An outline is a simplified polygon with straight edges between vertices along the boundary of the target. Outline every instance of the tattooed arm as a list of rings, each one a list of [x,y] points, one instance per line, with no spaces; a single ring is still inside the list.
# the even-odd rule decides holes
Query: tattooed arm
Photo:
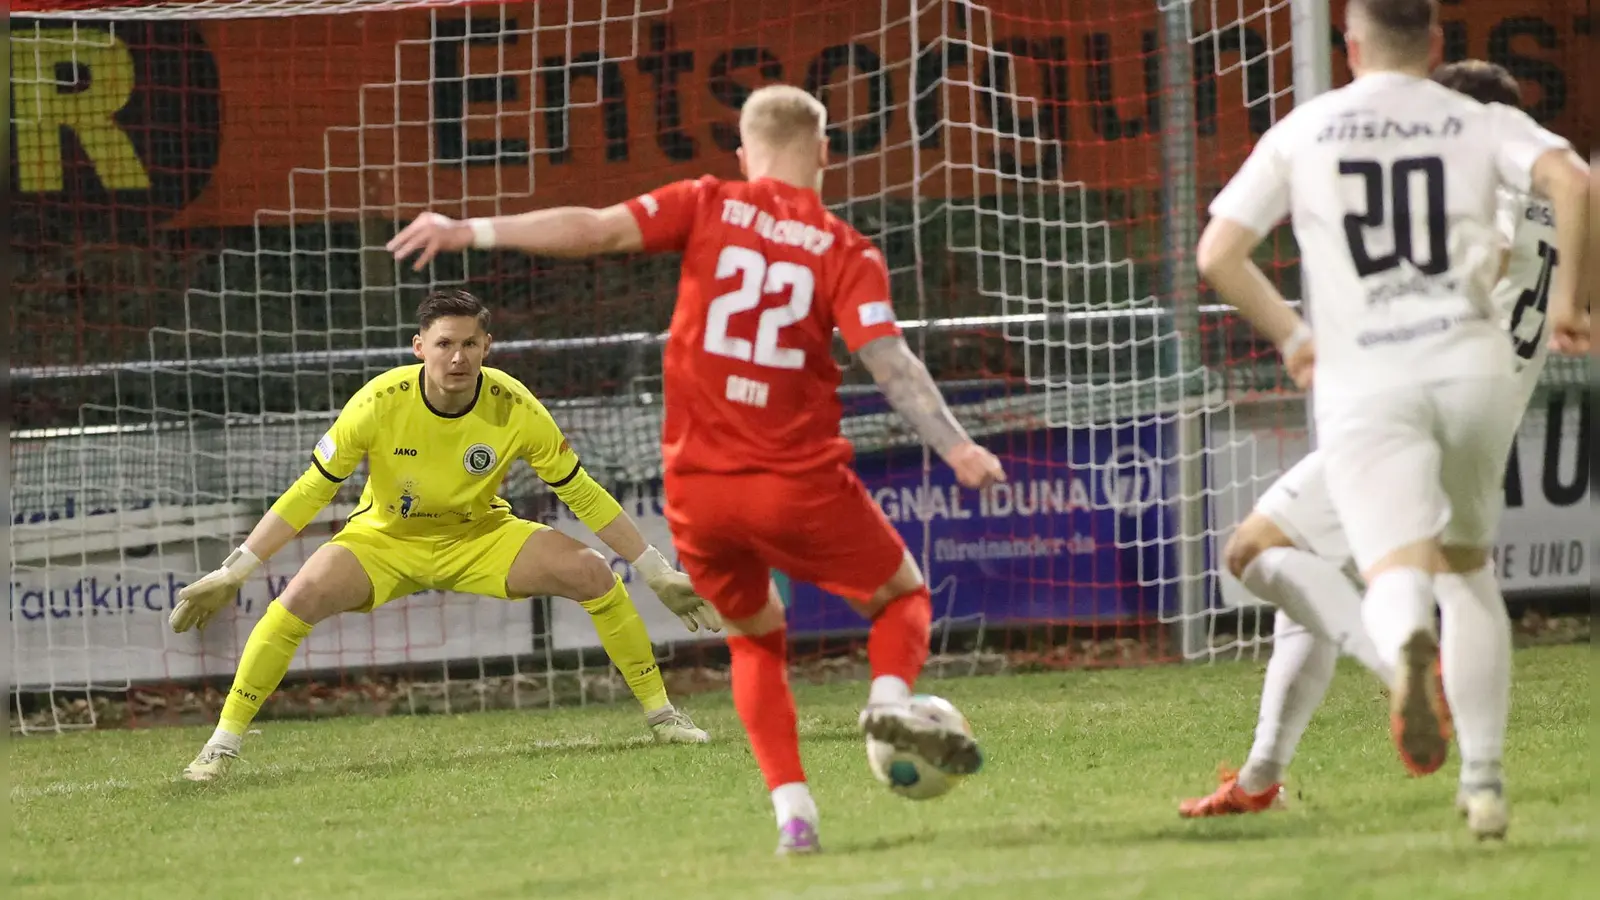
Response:
[[[955,418],[921,360],[914,355],[902,336],[896,335],[874,339],[862,346],[857,354],[893,408],[915,431],[924,443],[950,465],[963,485],[976,488],[1005,479],[999,463],[993,454],[976,444]]]

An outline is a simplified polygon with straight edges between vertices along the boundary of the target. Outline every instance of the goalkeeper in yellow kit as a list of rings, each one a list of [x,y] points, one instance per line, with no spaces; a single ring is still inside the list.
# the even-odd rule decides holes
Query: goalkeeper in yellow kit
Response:
[[[253,627],[215,733],[183,773],[189,780],[208,781],[224,773],[238,754],[245,730],[286,673],[297,647],[317,623],[340,612],[368,612],[391,600],[425,589],[443,589],[510,599],[552,594],[577,599],[593,618],[603,646],[638,699],[658,742],[700,743],[708,736],[669,702],[646,630],[621,582],[600,554],[555,529],[517,518],[496,492],[513,460],[523,459],[600,539],[631,564],[689,629],[721,630],[721,620],[655,548],[647,544],[619,503],[587,474],[547,410],[518,379],[482,364],[491,344],[487,308],[469,293],[453,291],[431,295],[420,304],[413,350],[423,364],[395,368],[370,381],[344,407],[332,428],[315,446],[311,465],[218,569],[181,591],[170,621],[177,633],[205,624],[220,608],[231,603],[249,573],[289,542],[332,498],[365,456],[369,462],[368,481],[346,527],[315,552]]]

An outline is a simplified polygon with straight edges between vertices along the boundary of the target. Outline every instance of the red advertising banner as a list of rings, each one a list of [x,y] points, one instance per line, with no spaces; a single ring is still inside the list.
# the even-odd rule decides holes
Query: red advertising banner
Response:
[[[280,224],[291,218],[405,217],[421,207],[476,214],[566,203],[609,204],[676,178],[735,174],[736,110],[752,88],[778,80],[802,84],[827,99],[836,163],[828,193],[858,198],[887,193],[966,197],[996,193],[1004,179],[1029,178],[1044,190],[1158,187],[1161,175],[1162,19],[1150,0],[990,0],[988,14],[956,15],[967,7],[933,5],[920,19],[885,20],[885,10],[913,6],[876,0],[819,0],[811,4],[697,0],[639,4],[640,13],[620,17],[597,1],[518,3],[453,9],[193,21],[12,20],[12,189],[68,208],[144,208],[155,227]],[[1288,3],[1214,30],[1204,19],[1193,22],[1194,113],[1201,184],[1219,183],[1235,168],[1256,136],[1293,105]],[[1586,0],[1446,2],[1446,54],[1499,61],[1524,81],[1526,103],[1541,122],[1587,146],[1592,126],[1584,69],[1591,24]],[[1348,77],[1335,49],[1336,84]]]

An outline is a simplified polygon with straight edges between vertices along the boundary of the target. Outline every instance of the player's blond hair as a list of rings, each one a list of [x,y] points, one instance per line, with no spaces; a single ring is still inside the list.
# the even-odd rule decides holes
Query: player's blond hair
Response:
[[[815,97],[800,88],[788,85],[769,85],[753,92],[742,107],[739,123],[741,138],[746,144],[755,143],[773,150],[781,150],[805,138],[818,139],[824,134],[827,121],[827,108]]]

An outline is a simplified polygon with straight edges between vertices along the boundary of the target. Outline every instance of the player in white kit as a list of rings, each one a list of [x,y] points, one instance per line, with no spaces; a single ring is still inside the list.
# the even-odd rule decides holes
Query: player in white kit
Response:
[[[1348,617],[1335,629],[1307,609],[1289,609],[1386,676],[1391,685],[1391,725],[1403,760],[1418,775],[1438,769],[1447,751],[1452,719],[1437,675],[1441,650],[1433,625],[1436,592],[1445,617],[1445,667],[1461,728],[1469,822],[1479,835],[1503,833],[1506,819],[1498,760],[1509,681],[1509,645],[1501,668],[1482,649],[1505,642],[1503,602],[1488,559],[1502,501],[1500,481],[1522,399],[1513,349],[1500,326],[1490,295],[1503,257],[1494,226],[1500,188],[1545,195],[1554,209],[1559,267],[1550,278],[1549,317],[1552,339],[1568,351],[1585,349],[1589,328],[1576,291],[1587,229],[1588,170],[1566,144],[1511,106],[1481,104],[1425,78],[1442,41],[1432,0],[1350,0],[1346,41],[1355,82],[1298,108],[1263,137],[1240,172],[1216,200],[1198,255],[1206,279],[1283,352],[1291,375],[1303,386],[1318,385],[1315,409],[1325,486],[1352,559],[1369,587],[1361,616],[1369,646]],[[1249,259],[1250,251],[1286,213],[1291,215],[1306,267],[1315,337]],[[1267,579],[1283,574],[1285,557],[1277,553]]]
[[[1323,479],[1323,453],[1313,451],[1270,487],[1228,543],[1224,556],[1231,571],[1255,594],[1278,607],[1274,631],[1274,646],[1264,682],[1255,743],[1242,770],[1226,774],[1215,793],[1180,804],[1180,815],[1191,818],[1260,812],[1273,807],[1281,794],[1283,775],[1310,720],[1331,682],[1340,650],[1355,657],[1388,685],[1393,675],[1363,631],[1358,588],[1342,574],[1351,563],[1348,545]],[[1552,274],[1557,265],[1552,209],[1544,198],[1501,190],[1496,229],[1506,248],[1502,277],[1492,292],[1493,304],[1517,358],[1520,404],[1524,410],[1538,384],[1548,352],[1546,318]],[[1471,60],[1442,66],[1432,73],[1435,81],[1484,103],[1520,104],[1518,82],[1502,67]],[[1483,636],[1468,648],[1444,638],[1443,653],[1468,649],[1482,663],[1471,671],[1489,676],[1509,670],[1510,624],[1503,608],[1486,610],[1481,625],[1464,633]],[[1468,758],[1498,760],[1501,731],[1479,734],[1466,728],[1460,736]],[[1446,696],[1465,692],[1474,675],[1446,679]],[[1522,418],[1520,413],[1503,424],[1513,438]],[[1464,593],[1445,591],[1440,600],[1460,599]],[[1456,615],[1471,616],[1477,611],[1470,606]],[[1463,784],[1462,797],[1470,795],[1469,785]]]

